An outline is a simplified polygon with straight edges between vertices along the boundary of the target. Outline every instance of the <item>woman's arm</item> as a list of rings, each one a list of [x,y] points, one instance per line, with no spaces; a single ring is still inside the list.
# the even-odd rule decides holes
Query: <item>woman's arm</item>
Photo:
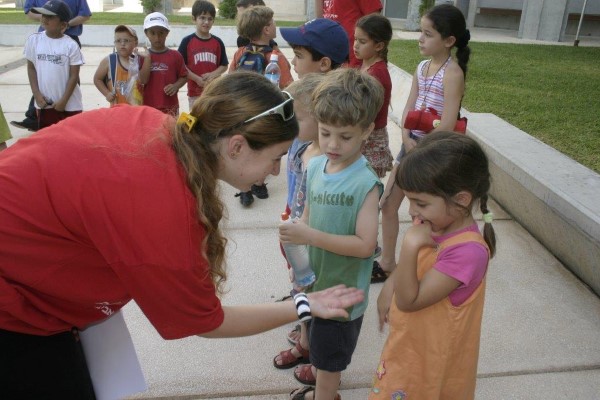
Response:
[[[219,327],[210,332],[204,333],[198,336],[210,338],[221,338],[247,336],[263,332],[298,320],[298,315],[293,301],[271,303],[252,305],[228,306],[223,307],[224,313],[224,321]],[[364,300],[364,291],[354,288],[347,288],[343,285],[340,285],[321,291],[308,294],[309,302],[312,316],[328,319],[335,317],[347,317],[348,315],[345,309]]]

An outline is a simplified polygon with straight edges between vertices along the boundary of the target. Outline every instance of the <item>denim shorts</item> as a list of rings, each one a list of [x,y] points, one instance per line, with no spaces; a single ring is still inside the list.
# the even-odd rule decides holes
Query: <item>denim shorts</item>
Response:
[[[351,321],[339,321],[326,319],[314,318],[310,321],[309,328],[310,358],[311,363],[318,369],[330,372],[339,372],[345,370],[351,361],[352,355],[356,347],[362,324],[363,316]]]
[[[401,149],[394,161],[395,166],[396,165],[399,164],[401,159],[406,153],[405,148],[403,143],[401,146]],[[414,140],[418,143],[422,138],[415,135],[411,132],[409,135],[410,138]]]

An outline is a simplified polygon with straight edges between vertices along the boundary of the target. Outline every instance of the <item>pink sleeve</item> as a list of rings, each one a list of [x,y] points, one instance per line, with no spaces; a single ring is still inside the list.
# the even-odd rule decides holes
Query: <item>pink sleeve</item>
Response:
[[[489,259],[487,249],[479,243],[473,242],[467,242],[448,247],[441,251],[434,266],[436,270],[457,280],[462,283],[458,288],[449,295],[449,297],[453,305],[457,306],[463,303],[477,288],[483,279],[487,270],[487,266]]]

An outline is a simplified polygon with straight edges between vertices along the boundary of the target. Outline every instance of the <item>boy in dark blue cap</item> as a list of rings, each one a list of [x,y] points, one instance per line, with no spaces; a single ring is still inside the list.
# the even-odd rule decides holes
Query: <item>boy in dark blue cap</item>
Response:
[[[299,78],[309,73],[318,72],[324,73],[337,68],[347,62],[349,53],[348,37],[341,25],[336,22],[322,18],[318,18],[307,22],[296,28],[280,28],[280,32],[282,36],[290,45],[294,51],[294,57],[291,63]]]
[[[31,11],[42,15],[41,21],[44,31],[32,34],[27,40],[24,50],[24,54],[27,60],[28,75],[35,102],[35,106],[38,116],[38,128],[40,129],[58,122],[72,115],[82,112],[82,97],[80,88],[78,83],[80,66],[84,63],[82,54],[76,42],[64,34],[72,17],[71,11],[67,4],[60,0],[50,0],[42,7],[34,7]]]

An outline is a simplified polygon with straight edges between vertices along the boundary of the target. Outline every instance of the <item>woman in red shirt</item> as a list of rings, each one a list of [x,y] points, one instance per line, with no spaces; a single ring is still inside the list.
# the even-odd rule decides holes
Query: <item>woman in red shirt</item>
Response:
[[[258,74],[239,72],[211,82],[188,116],[184,114],[177,120],[150,107],[122,105],[86,112],[20,140],[0,155],[0,315],[0,391],[8,398],[95,398],[76,332],[107,318],[133,299],[165,340],[197,335],[208,337],[231,337],[256,334],[313,314],[325,318],[347,315],[344,308],[363,300],[363,293],[355,289],[340,288],[298,297],[296,301],[244,306],[223,306],[219,300],[227,274],[225,268],[226,239],[219,226],[224,206],[216,188],[221,180],[240,190],[249,190],[252,183],[279,173],[281,160],[298,131],[291,98]]]

